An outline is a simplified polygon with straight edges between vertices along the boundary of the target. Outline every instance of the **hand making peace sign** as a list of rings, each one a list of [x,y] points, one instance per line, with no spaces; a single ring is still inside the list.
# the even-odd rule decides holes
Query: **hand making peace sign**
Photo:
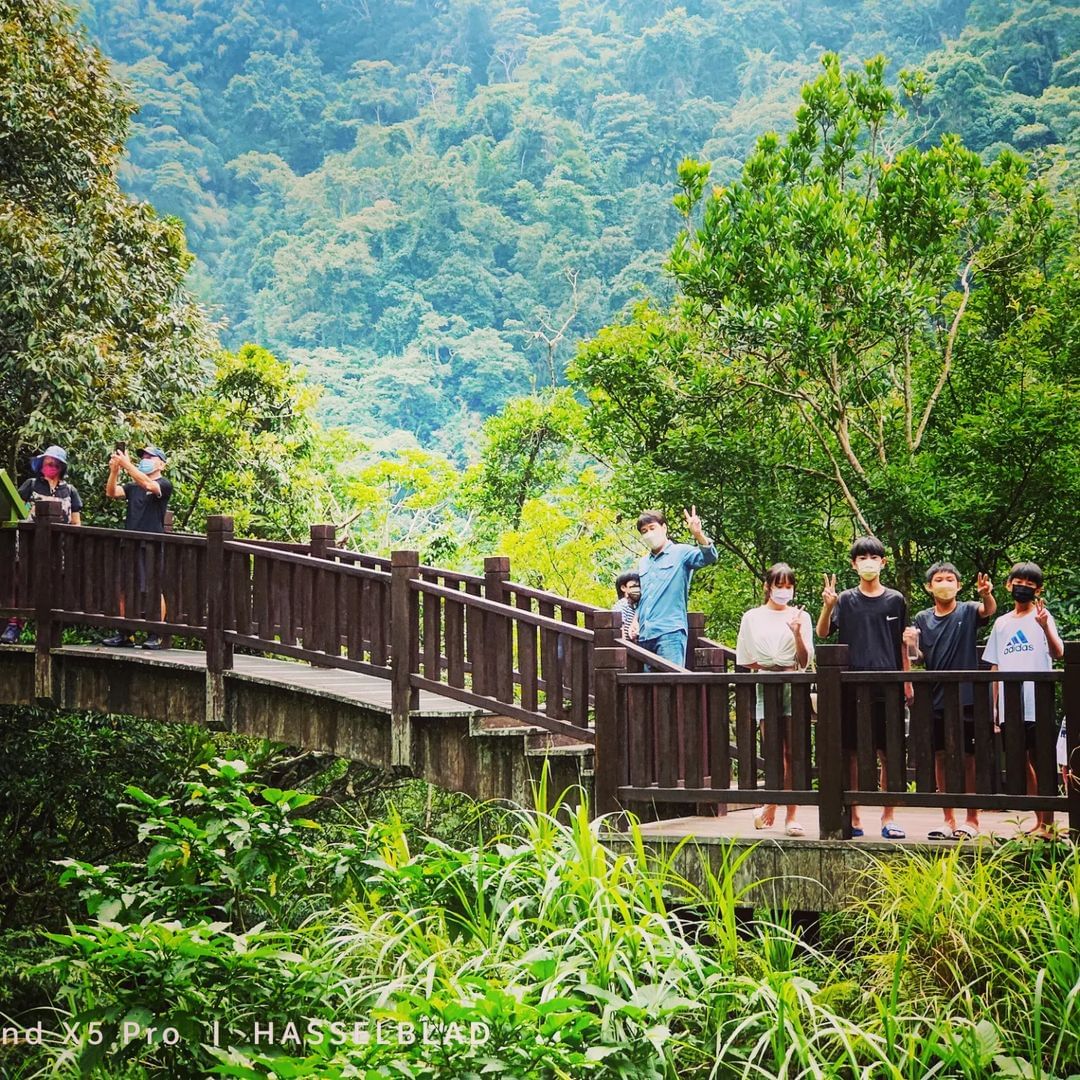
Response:
[[[700,544],[704,544],[706,541],[703,530],[701,520],[696,511],[696,506],[692,506],[689,512],[684,507],[684,520],[687,527],[694,538]]]
[[[822,598],[826,607],[831,608],[837,603],[838,596],[836,590],[836,573],[831,575],[823,574],[824,582],[824,587],[822,593]]]
[[[1040,598],[1036,598],[1035,603],[1035,619],[1038,625],[1045,631],[1049,621],[1049,612],[1044,601]]]

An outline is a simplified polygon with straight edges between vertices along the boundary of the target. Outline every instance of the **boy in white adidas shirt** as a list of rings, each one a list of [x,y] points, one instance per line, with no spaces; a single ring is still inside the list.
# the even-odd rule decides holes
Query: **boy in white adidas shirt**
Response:
[[[1064,647],[1053,618],[1040,596],[1044,580],[1041,568],[1035,562],[1016,563],[1010,571],[1005,587],[1013,595],[1014,610],[1001,616],[994,623],[983,657],[993,670],[1010,671],[1050,671],[1054,661],[1063,656]],[[1033,762],[1035,723],[1035,683],[1023,683],[1023,700],[1027,762],[1027,789],[1029,795],[1037,793],[1037,778]],[[1052,812],[1036,811],[1035,835],[1045,836],[1053,818]],[[1000,725],[1004,716],[1004,684],[999,684],[995,702],[996,723]]]

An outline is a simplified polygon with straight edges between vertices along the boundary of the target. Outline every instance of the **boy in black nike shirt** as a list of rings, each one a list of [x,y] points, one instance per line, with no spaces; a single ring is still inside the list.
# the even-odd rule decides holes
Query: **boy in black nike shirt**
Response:
[[[861,577],[858,587],[836,593],[836,575],[825,575],[822,610],[817,623],[817,635],[823,639],[838,631],[838,643],[848,645],[849,669],[853,671],[907,671],[911,667],[901,639],[907,620],[906,603],[902,594],[881,584],[880,573],[886,562],[884,547],[876,537],[867,536],[856,539],[850,550],[851,565]],[[881,789],[887,788],[886,727],[886,693],[894,692],[890,686],[873,686],[870,704],[874,747],[879,761]],[[858,790],[856,755],[857,733],[856,697],[853,686],[845,686],[842,704],[842,745],[849,762],[852,790]],[[884,806],[881,815],[881,836],[887,839],[902,839],[907,835],[894,821],[895,807]],[[863,836],[858,807],[851,806],[852,836]],[[911,685],[904,684],[905,698],[911,699]]]

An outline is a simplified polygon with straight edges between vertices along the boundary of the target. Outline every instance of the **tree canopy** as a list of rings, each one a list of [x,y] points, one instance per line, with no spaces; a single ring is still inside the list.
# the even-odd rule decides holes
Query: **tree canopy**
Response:
[[[0,400],[0,462],[13,471],[27,453],[49,442],[77,444],[105,457],[109,440],[118,429],[141,430],[196,384],[211,336],[205,316],[182,286],[190,261],[179,221],[159,218],[149,205],[131,200],[117,186],[116,171],[133,107],[102,57],[76,28],[74,11],[48,0],[0,2]]]
[[[573,375],[590,398],[591,444],[614,467],[627,506],[652,498],[669,506],[695,501],[732,556],[757,573],[779,557],[805,568],[833,565],[854,534],[878,533],[899,563],[899,582],[908,589],[917,564],[949,557],[971,572],[1024,556],[1064,567],[1077,563],[1074,506],[1079,493],[1075,233],[1018,155],[1004,151],[989,166],[952,135],[925,149],[904,136],[898,94],[888,87],[881,58],[846,73],[835,55],[826,55],[821,76],[807,85],[790,134],[762,136],[737,181],[708,190],[709,167],[689,159],[681,164],[677,206],[687,219],[669,258],[681,295],[670,312],[643,305],[631,321],[602,331],[580,354]]]

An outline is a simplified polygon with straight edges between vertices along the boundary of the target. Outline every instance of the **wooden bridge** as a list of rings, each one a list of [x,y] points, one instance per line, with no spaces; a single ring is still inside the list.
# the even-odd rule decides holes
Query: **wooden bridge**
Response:
[[[703,617],[692,615],[686,666],[670,664],[619,638],[617,615],[511,581],[508,559],[487,558],[483,576],[421,565],[416,551],[396,551],[388,560],[336,547],[333,526],[312,526],[308,544],[238,540],[227,517],[210,518],[206,535],[148,534],[61,524],[50,500],[42,500],[34,521],[0,531],[0,612],[36,620],[36,646],[0,649],[0,703],[51,702],[64,707],[205,723],[392,768],[483,797],[525,798],[543,760],[551,765],[553,790],[581,784],[601,815],[634,810],[660,845],[691,833],[703,841],[754,835],[739,807],[793,803],[806,808],[807,840],[782,839],[758,855],[775,872],[775,852],[802,850],[800,876],[820,865],[820,881],[837,877],[820,852],[845,848],[852,860],[850,807],[898,806],[920,816],[944,806],[974,806],[1009,817],[1046,809],[1066,815],[1069,828],[1080,835],[1080,785],[1072,781],[1063,795],[1055,755],[1061,710],[1068,716],[1067,745],[1080,755],[1080,643],[1067,643],[1064,669],[1036,675],[912,672],[915,699],[906,718],[898,673],[849,672],[843,646],[820,646],[816,673],[736,672],[731,651],[703,637]],[[161,652],[59,646],[62,625],[142,631],[172,638],[183,647]],[[936,791],[931,743],[931,695],[934,682],[945,687],[945,792]],[[962,683],[975,685],[976,792],[964,792]],[[871,719],[871,695],[884,683],[889,791],[879,791]],[[1037,792],[1027,792],[1022,682],[1035,682]],[[855,702],[857,781],[851,785],[840,741],[844,697]],[[785,683],[791,694],[790,740],[794,790],[782,790],[781,712]],[[1000,736],[993,729],[990,690],[1004,682],[1005,718]],[[765,724],[754,720],[756,686],[763,686]]]

